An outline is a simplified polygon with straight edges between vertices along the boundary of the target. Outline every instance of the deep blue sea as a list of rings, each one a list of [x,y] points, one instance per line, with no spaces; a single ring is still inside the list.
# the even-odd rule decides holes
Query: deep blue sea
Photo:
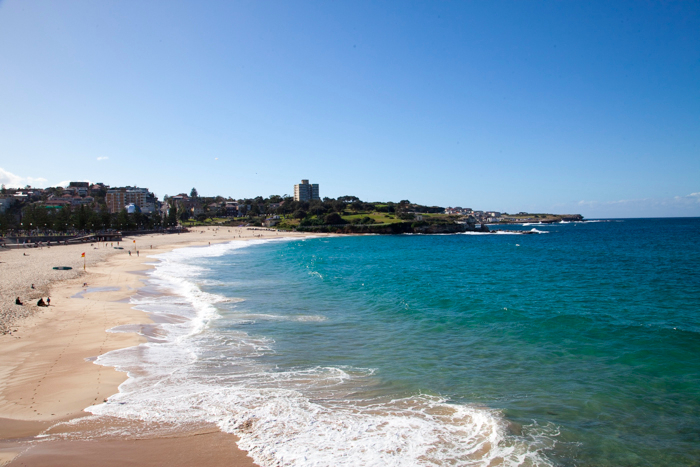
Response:
[[[510,227],[537,232],[532,235],[485,234],[362,236],[243,242],[178,250],[162,255],[150,279],[152,287],[168,294],[143,294],[132,299],[136,306],[160,316],[160,329],[151,343],[101,356],[98,362],[130,371],[131,378],[109,402],[93,409],[95,413],[175,423],[210,421],[240,437],[240,444],[261,465],[336,466],[425,465],[700,466],[700,218],[636,219]]]

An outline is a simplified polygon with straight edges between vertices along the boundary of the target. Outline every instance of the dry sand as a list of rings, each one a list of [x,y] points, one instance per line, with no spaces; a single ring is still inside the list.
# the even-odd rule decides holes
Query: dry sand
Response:
[[[127,237],[120,243],[124,250],[113,249],[116,244],[84,244],[4,251],[0,252],[0,332],[5,331],[0,339],[0,465],[120,465],[134,463],[141,465],[192,465],[193,458],[201,465],[253,465],[244,452],[235,448],[235,436],[221,433],[211,427],[198,427],[187,432],[162,431],[161,436],[139,426],[133,436],[80,440],[81,423],[71,424],[70,435],[61,440],[50,434],[67,431],[60,422],[85,416],[84,409],[116,393],[127,374],[91,363],[94,358],[111,350],[135,345],[146,340],[137,334],[105,332],[112,327],[128,324],[146,324],[150,322],[146,313],[131,309],[127,299],[143,284],[145,276],[134,272],[149,269],[153,259],[148,256],[180,247],[263,237],[306,236],[272,231],[221,227],[216,228],[197,228],[188,233]],[[36,300],[51,295],[51,306],[47,308],[36,307]],[[55,271],[52,266],[72,266],[71,271]],[[26,303],[23,307],[13,305],[17,295]],[[82,252],[86,253],[86,272],[83,272]],[[95,291],[103,286],[119,290]]]

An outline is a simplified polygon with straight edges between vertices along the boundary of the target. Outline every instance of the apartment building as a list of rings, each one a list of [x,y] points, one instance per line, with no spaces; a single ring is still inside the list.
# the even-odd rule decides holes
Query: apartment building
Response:
[[[318,200],[320,199],[319,188],[319,184],[309,184],[309,180],[301,180],[301,184],[294,185],[294,201],[303,201]]]
[[[151,213],[155,211],[156,207],[156,200],[155,195],[146,188],[128,187],[113,188],[109,189],[106,194],[106,203],[110,213],[118,213],[128,205],[132,204],[139,207],[142,213]]]

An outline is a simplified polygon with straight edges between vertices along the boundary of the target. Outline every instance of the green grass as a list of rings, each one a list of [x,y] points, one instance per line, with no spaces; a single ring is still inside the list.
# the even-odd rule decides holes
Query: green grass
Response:
[[[377,212],[360,212],[353,214],[347,215],[343,215],[342,218],[347,221],[351,223],[353,219],[361,219],[365,217],[369,217],[375,221],[375,223],[398,223],[403,221],[395,217],[393,214]]]

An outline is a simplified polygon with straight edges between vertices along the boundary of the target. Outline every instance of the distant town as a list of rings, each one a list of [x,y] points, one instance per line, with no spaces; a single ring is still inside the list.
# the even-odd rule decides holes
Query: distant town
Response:
[[[2,187],[0,194],[0,234],[27,234],[114,231],[148,231],[174,229],[199,225],[241,225],[305,231],[398,233],[412,231],[420,233],[481,229],[489,230],[485,225],[536,222],[546,223],[582,219],[580,215],[537,214],[521,212],[514,214],[460,207],[424,206],[407,200],[379,202],[367,202],[351,195],[335,198],[321,197],[319,184],[303,180],[294,186],[293,196],[287,195],[236,199],[219,196],[200,196],[195,187],[188,192],[165,197],[161,201],[147,188],[134,186],[112,187],[103,183],[71,182],[65,187],[34,188],[30,186],[20,189]]]

